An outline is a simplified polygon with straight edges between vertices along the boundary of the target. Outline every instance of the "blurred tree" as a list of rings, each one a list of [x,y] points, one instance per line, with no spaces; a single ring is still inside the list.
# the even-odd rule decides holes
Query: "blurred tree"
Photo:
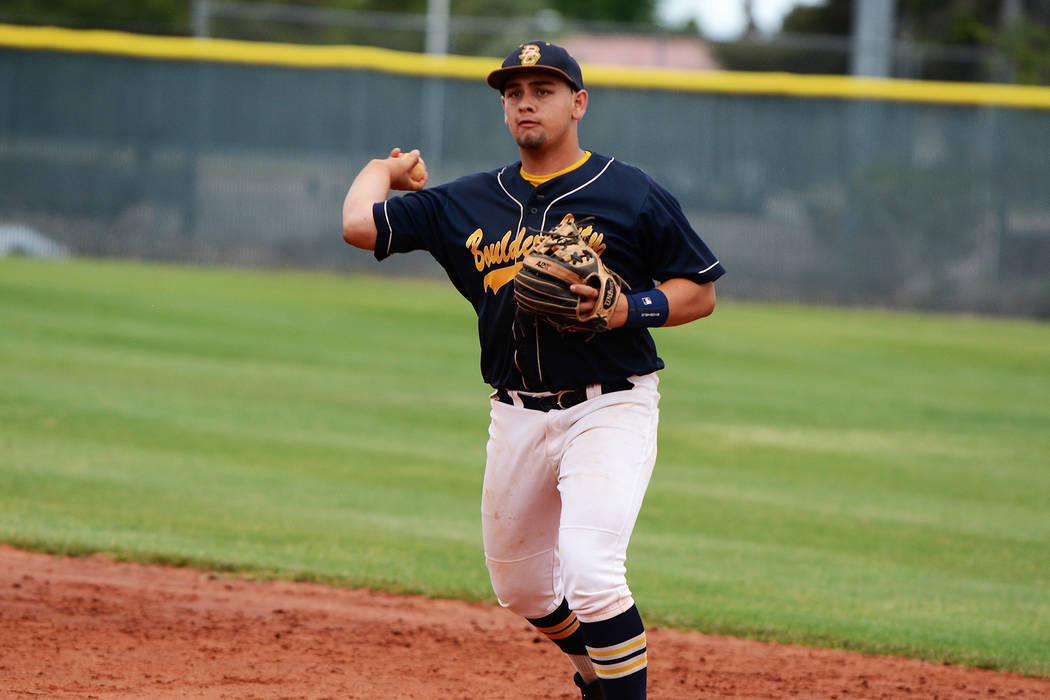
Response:
[[[825,4],[818,6],[797,6],[784,18],[781,31],[784,33],[813,34],[849,35],[851,31],[853,0],[831,0]]]
[[[1050,85],[1050,21],[1022,20],[1008,27],[996,38],[996,42],[1007,56],[1014,82],[1029,84]]]
[[[122,29],[164,33],[184,33],[188,26],[190,0],[50,0],[43,2],[36,0],[0,0],[0,20],[38,24],[52,24],[88,28]]]
[[[565,17],[573,19],[633,23],[645,25],[650,25],[654,23],[655,16],[656,0],[592,0],[588,2],[580,2],[580,0],[552,0],[551,6]]]
[[[725,67],[735,70],[783,71],[797,73],[840,74],[849,70],[848,38],[851,30],[853,0],[831,0],[827,4],[818,6],[797,6],[785,17],[780,35],[765,40],[753,34],[741,41],[721,44],[716,47],[716,56]]]
[[[140,28],[178,32],[187,31],[193,0],[47,0],[0,0],[0,18],[15,21],[38,23],[52,22],[69,26]],[[525,8],[515,0],[450,0],[451,12],[456,15],[507,17],[530,16],[543,9],[554,9],[564,17],[571,19],[653,24],[657,0],[593,0],[587,3],[576,0],[540,0]],[[243,5],[267,1],[278,4],[365,11],[421,14],[426,12],[428,0],[239,0]]]
[[[223,0],[226,5],[243,5],[249,12],[221,11],[208,17],[208,32],[214,36],[252,40],[303,43],[379,45],[388,48],[422,51],[424,38],[419,18],[426,13],[428,0]],[[576,21],[600,21],[638,24],[650,28],[654,23],[656,0],[595,0],[587,3],[576,0],[540,0],[526,7],[516,0],[449,0],[452,17],[475,16],[489,18],[479,27],[464,28],[453,23],[450,52],[475,55],[500,55],[520,41],[545,36],[555,37]],[[81,28],[101,28],[165,34],[190,34],[195,0],[0,0],[0,22],[51,24]],[[368,21],[357,21],[337,11],[369,12]],[[532,28],[502,18],[538,18]],[[259,12],[249,11],[263,4],[270,6]]]
[[[895,75],[927,79],[1016,82],[1050,84],[1050,2],[1042,0],[897,0],[896,35],[901,42],[895,61]],[[780,70],[792,72],[841,74],[849,71],[849,40],[852,30],[854,0],[828,0],[817,6],[796,6],[785,18],[779,35],[762,39],[751,37],[717,46],[716,54],[724,66],[738,70]]]

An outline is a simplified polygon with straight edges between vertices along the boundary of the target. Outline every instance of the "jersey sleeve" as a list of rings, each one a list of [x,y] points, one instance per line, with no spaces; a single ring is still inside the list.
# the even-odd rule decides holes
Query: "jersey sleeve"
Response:
[[[394,253],[403,253],[418,250],[424,250],[434,253],[440,241],[441,230],[442,192],[437,188],[410,193],[374,204],[372,213],[377,232],[374,255],[380,261]]]
[[[647,248],[651,257],[649,263],[654,279],[661,281],[673,278],[685,278],[701,284],[714,281],[725,274],[725,269],[687,219],[677,199],[655,181],[650,180],[650,189],[640,214],[642,227],[650,237]]]

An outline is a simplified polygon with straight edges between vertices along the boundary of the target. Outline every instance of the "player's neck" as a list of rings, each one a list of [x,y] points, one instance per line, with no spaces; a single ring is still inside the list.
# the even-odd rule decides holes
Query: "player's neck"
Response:
[[[577,162],[587,154],[575,141],[565,147],[554,150],[520,148],[522,168],[531,175],[541,176],[565,170]]]

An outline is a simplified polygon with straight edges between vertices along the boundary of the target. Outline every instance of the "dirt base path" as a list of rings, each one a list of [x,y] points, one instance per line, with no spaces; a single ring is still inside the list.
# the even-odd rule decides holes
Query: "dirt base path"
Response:
[[[0,546],[0,698],[298,698],[466,700],[579,699],[570,681],[571,668],[552,644],[541,640],[513,615],[492,606],[285,582],[259,582],[221,577],[190,569],[118,563],[103,557],[77,558],[51,557]],[[1050,680],[900,659],[753,642],[668,629],[649,629],[650,697],[659,700],[695,700],[701,698],[1050,698]]]

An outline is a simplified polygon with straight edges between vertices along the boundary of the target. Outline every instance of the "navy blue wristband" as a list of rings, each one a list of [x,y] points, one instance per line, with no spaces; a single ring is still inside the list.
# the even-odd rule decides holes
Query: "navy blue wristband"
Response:
[[[658,327],[664,325],[669,315],[669,307],[667,298],[662,291],[655,289],[626,295],[628,303],[628,317],[625,323],[626,327]]]

